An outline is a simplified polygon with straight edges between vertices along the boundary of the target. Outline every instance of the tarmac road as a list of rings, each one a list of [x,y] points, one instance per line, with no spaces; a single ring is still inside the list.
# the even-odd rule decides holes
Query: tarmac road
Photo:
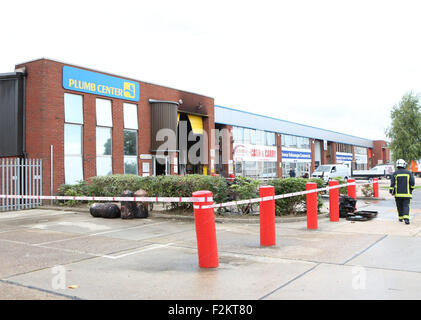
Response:
[[[306,221],[276,224],[276,247],[259,247],[259,223],[216,223],[219,259],[219,267],[214,269],[202,269],[198,267],[195,227],[193,221],[155,218],[132,220],[92,218],[88,213],[47,210],[32,210],[0,213],[0,299],[155,299],[160,300],[271,299],[421,299],[421,190],[415,190],[412,203],[411,224],[407,225],[398,222],[393,198],[379,201],[357,201],[357,208],[379,211],[378,218],[365,222],[351,222],[343,219],[339,222],[330,222],[328,218],[319,219],[319,230],[306,230]]]

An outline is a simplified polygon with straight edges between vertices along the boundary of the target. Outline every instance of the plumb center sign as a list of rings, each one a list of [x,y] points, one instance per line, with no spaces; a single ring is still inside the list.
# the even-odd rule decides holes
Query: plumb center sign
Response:
[[[68,66],[63,66],[63,88],[76,91],[110,97],[133,101],[139,101],[140,93],[140,88],[139,83],[115,77],[102,74]]]

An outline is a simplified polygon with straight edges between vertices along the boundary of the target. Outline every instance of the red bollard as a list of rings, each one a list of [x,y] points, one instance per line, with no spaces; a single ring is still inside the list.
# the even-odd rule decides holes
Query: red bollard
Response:
[[[375,198],[379,198],[379,189],[378,178],[374,178],[373,181],[373,186],[374,196]]]
[[[194,211],[196,231],[199,262],[199,267],[204,268],[214,268],[218,267],[219,263],[217,247],[214,212],[214,208],[206,208],[202,209],[202,206],[206,206],[213,205],[212,192],[203,190],[192,193],[194,198],[201,198],[206,197],[206,202],[194,202]]]
[[[318,214],[317,201],[317,192],[314,192],[306,194],[307,212],[307,228],[310,229],[317,229],[318,227],[317,214]],[[306,190],[310,190],[317,189],[317,184],[313,182],[307,182],[306,186]]]
[[[330,217],[330,221],[335,222],[339,221],[339,188],[335,188],[333,189],[329,189],[329,199]],[[329,187],[337,186],[339,185],[339,181],[335,180],[330,180],[329,183]]]
[[[347,186],[348,196],[354,199],[357,199],[356,194],[356,185],[349,185]],[[350,183],[355,183],[355,179],[348,179],[347,182]]]
[[[232,183],[234,181],[235,177],[235,175],[233,174],[229,174],[229,179]]]
[[[260,207],[260,246],[272,246],[276,244],[275,227],[275,200],[269,200],[265,201],[262,201],[259,203]],[[274,196],[275,192],[274,186],[261,186],[259,189],[259,198]]]

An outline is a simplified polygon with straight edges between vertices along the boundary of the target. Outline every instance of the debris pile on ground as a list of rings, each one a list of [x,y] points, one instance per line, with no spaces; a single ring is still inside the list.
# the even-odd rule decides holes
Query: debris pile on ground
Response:
[[[121,218],[124,219],[142,218],[146,218],[148,217],[148,213],[147,204],[145,206],[145,203],[141,202],[126,201],[122,201],[121,204]],[[123,191],[121,197],[138,197],[145,196],[147,195],[146,191],[140,189],[134,193],[132,191],[128,190]]]
[[[117,204],[111,203],[95,203],[90,206],[90,212],[93,217],[112,218],[118,218],[121,216],[121,212],[119,207]]]
[[[147,218],[149,214],[148,213],[148,202],[121,201],[121,209],[117,204],[113,203],[95,203],[90,206],[90,212],[93,217],[112,218],[132,219],[135,218]],[[129,190],[124,190],[120,197],[146,197],[148,193],[144,190],[140,189],[134,193]]]
[[[376,217],[378,213],[377,211],[356,211],[356,202],[358,201],[348,196],[341,195],[339,201],[339,216],[342,218],[346,218],[346,220],[353,221],[367,221],[372,219]]]

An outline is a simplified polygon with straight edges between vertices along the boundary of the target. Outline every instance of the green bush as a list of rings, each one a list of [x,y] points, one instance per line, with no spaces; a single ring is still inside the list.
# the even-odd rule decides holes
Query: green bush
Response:
[[[361,188],[361,190],[364,196],[369,197],[374,197],[374,190],[372,184],[366,184],[368,185],[363,185]]]
[[[286,178],[284,179],[276,179],[269,182],[269,184],[275,186],[275,195],[285,194],[294,192],[305,191],[307,182],[313,182],[317,183],[317,188],[324,188],[324,180],[316,178],[309,179],[299,178]],[[306,212],[306,195],[299,196],[291,197],[275,200],[275,209],[276,215],[283,215],[294,214],[294,215]],[[318,193],[318,207],[319,211],[323,204],[320,193]]]
[[[115,175],[92,177],[87,181],[83,181],[74,185],[61,185],[58,191],[57,195],[84,196],[120,196],[124,190],[130,190],[134,192],[140,189],[145,190],[150,197],[191,197],[193,192],[201,190],[208,190],[212,192],[215,203],[221,203],[229,201],[230,199],[239,200],[255,198],[259,197],[259,181],[240,177],[236,178],[233,184],[229,186],[225,178],[217,176],[189,175],[181,176],[170,176],[142,177],[135,175]],[[306,185],[307,181],[316,182],[319,189],[325,185],[322,179],[287,178],[272,180],[269,184],[274,186],[276,195],[306,190]],[[306,195],[276,200],[276,215],[291,214],[298,214],[306,211]],[[167,209],[182,209],[186,210],[192,208],[192,203],[184,203],[174,202],[165,204]],[[258,203],[254,204],[240,205],[239,208],[243,214],[251,213],[253,206],[257,207]],[[75,205],[82,202],[70,200],[62,202],[68,205]],[[321,198],[319,193],[318,202],[318,206],[320,210],[322,203]]]
[[[214,201],[217,203],[227,201],[229,194],[229,189],[225,178],[212,176],[195,175],[177,176],[142,177],[135,175],[127,175],[115,174],[117,175],[99,176],[90,178],[87,182],[83,181],[74,185],[62,185],[58,190],[58,195],[95,196],[104,196],[108,197],[115,196],[120,196],[124,190],[130,190],[134,192],[140,189],[145,190],[149,196],[154,197],[158,196],[163,197],[191,197],[193,192],[201,190],[208,190],[213,192]],[[175,202],[166,204],[167,208],[172,209],[188,209],[192,208],[192,203],[181,203]],[[74,205],[81,202],[69,201],[64,202],[69,205]]]
[[[237,177],[234,182],[230,187],[231,191],[232,191],[231,195],[234,200],[241,200],[257,198],[259,197],[259,189],[260,181],[248,179],[243,177]],[[238,207],[243,214],[247,214],[251,212],[253,208],[258,206],[259,203],[240,205]]]
[[[339,194],[342,195],[348,195],[348,190],[346,186],[339,188]],[[334,177],[333,179],[338,181],[339,183],[339,185],[347,183],[346,182],[346,181],[340,177]]]
[[[214,202],[219,203],[227,201],[229,193],[229,189],[225,178],[217,176],[206,176],[195,174],[194,175],[176,176],[159,176],[152,178],[149,191],[148,192],[150,196],[173,197],[191,197],[193,192],[201,190],[207,190],[213,193]],[[192,208],[192,203],[171,203],[166,206],[170,209],[188,209]]]

